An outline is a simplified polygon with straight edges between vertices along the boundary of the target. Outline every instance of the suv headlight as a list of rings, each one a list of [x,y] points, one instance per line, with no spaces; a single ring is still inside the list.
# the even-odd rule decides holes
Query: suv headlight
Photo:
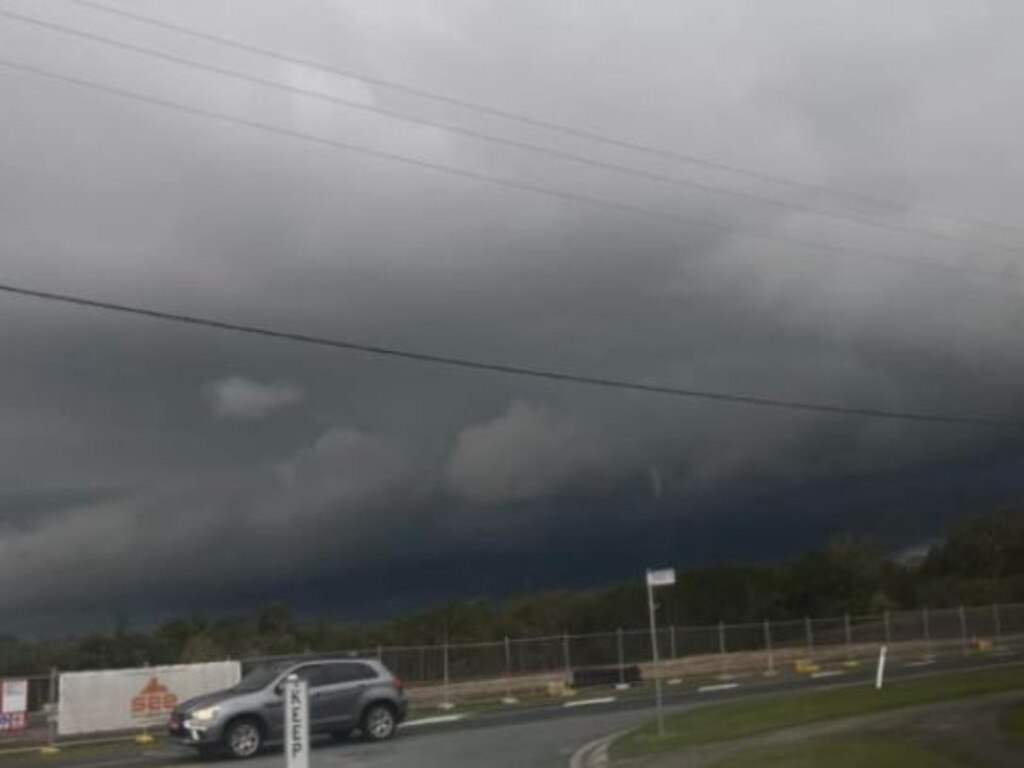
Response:
[[[214,719],[217,715],[219,711],[219,707],[214,706],[203,708],[203,709],[196,710],[191,713],[191,719],[202,721],[209,721]]]

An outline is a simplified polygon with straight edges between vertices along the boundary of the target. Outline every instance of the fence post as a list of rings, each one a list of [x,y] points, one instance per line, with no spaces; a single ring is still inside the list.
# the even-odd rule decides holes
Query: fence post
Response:
[[[503,703],[508,704],[516,703],[516,700],[512,693],[512,684],[511,643],[509,635],[505,635],[504,640],[505,667],[506,685],[506,694]]]
[[[922,614],[923,636],[925,644],[925,653],[927,657],[931,657],[931,638],[929,616],[928,609],[926,605],[922,610]]]
[[[565,671],[565,682],[567,686],[570,686],[572,682],[572,673],[570,649],[570,636],[567,632],[563,632],[563,652]]]
[[[814,645],[813,634],[811,620],[809,616],[805,616],[805,630],[807,647],[809,651],[813,651]]]
[[[383,648],[381,644],[377,644],[377,657],[380,662],[383,663]]]
[[[623,630],[620,626],[616,631],[617,649],[618,669],[619,687],[625,687],[624,670]]]
[[[420,646],[420,680],[425,683],[427,679],[426,665],[427,649],[426,646]]]
[[[847,661],[852,661],[852,633],[851,622],[849,613],[844,613],[844,632],[845,642]]]
[[[963,645],[963,652],[967,653],[969,649],[965,609],[961,603],[958,610],[961,632],[961,637]]]
[[[443,701],[441,707],[443,709],[451,709],[454,707],[450,697],[450,680],[449,657],[449,643],[448,636],[445,635],[443,646]]]
[[[677,655],[676,640],[676,629],[674,624],[670,626],[670,654],[672,659],[675,660]]]
[[[998,603],[993,603],[992,607],[993,613],[995,637],[995,647],[998,649],[1001,644],[1002,629],[1001,624],[1001,618]]]
[[[774,666],[774,655],[771,632],[770,621],[767,617],[764,621],[764,636],[767,655],[768,667],[765,674],[768,675],[774,675],[776,674]]]
[[[884,632],[886,646],[891,645],[891,630],[890,611],[886,609],[883,614]]]
[[[720,621],[718,626],[719,642],[720,672],[720,677],[726,677],[726,654],[727,652],[726,645],[725,626],[723,621]]]
[[[47,735],[47,743],[42,751],[46,753],[54,753],[58,751],[56,744],[57,729],[58,723],[58,704],[57,700],[58,682],[58,671],[54,666],[50,671],[48,694]]]

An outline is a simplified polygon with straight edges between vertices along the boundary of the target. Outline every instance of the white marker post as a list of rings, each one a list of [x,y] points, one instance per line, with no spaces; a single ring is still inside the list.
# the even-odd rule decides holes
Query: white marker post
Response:
[[[675,570],[671,569],[648,570],[646,574],[652,650],[652,661],[655,686],[655,697],[657,724],[659,737],[664,737],[664,721],[662,707],[662,694],[657,635],[654,594],[654,588],[660,586],[670,586],[675,584]]]
[[[284,688],[285,748],[286,764],[287,768],[309,768],[310,735],[309,714],[308,683],[294,674],[287,677]]]
[[[884,679],[884,673],[887,651],[887,646],[883,645],[880,649],[875,686],[877,690],[882,690]]]

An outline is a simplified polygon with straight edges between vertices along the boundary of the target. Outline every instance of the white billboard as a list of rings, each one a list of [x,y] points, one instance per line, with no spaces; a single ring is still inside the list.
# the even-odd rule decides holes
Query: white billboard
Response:
[[[0,731],[23,730],[27,725],[27,695],[28,685],[26,679],[7,679],[0,681]]]
[[[176,704],[192,697],[231,687],[239,682],[242,673],[239,661],[62,673],[59,680],[58,734],[65,735],[127,730],[144,727],[164,726]]]

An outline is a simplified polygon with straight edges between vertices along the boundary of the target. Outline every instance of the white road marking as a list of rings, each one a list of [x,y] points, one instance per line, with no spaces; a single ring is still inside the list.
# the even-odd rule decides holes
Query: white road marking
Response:
[[[722,683],[718,684],[706,685],[697,688],[698,693],[703,693],[735,689],[739,687],[739,683]]]
[[[610,697],[605,697],[572,701],[565,702],[562,708],[570,708],[584,706],[606,704],[611,703],[616,701],[616,697],[612,696]]]
[[[837,670],[822,670],[811,674],[810,677],[814,679],[827,678],[842,676],[844,672]]]
[[[467,714],[453,714],[448,715],[429,717],[408,721],[401,723],[399,727],[412,727],[422,725],[438,724],[454,722],[464,719]]]
[[[608,749],[613,740],[629,731],[622,731],[600,738],[585,745],[574,752],[569,762],[569,768],[601,768],[608,765]]]
[[[909,662],[904,665],[906,667],[921,667],[931,665],[936,663],[936,659],[924,659],[919,661]]]

